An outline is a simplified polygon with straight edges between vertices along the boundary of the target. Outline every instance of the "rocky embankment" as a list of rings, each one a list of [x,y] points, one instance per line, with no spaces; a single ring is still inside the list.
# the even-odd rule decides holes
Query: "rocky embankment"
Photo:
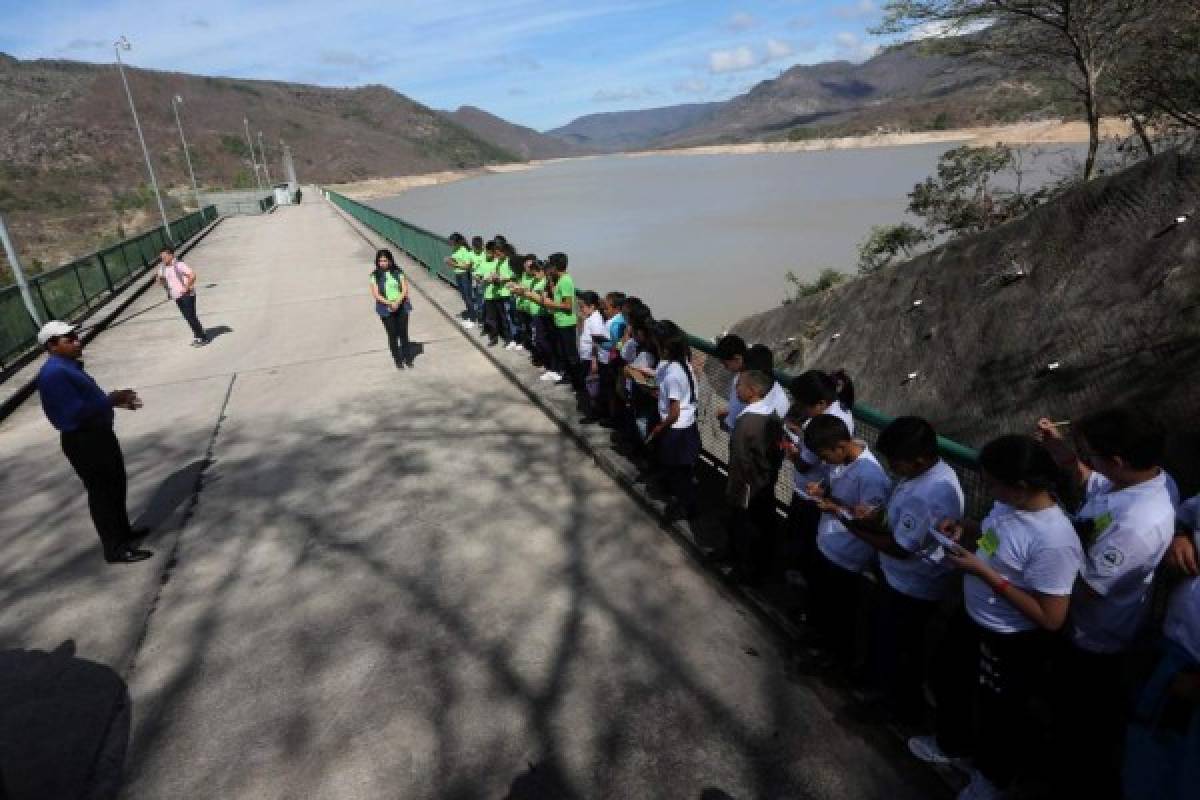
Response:
[[[1200,353],[1200,155],[1171,152],[1116,175],[1098,179],[1004,227],[956,241],[868,278],[855,280],[824,293],[744,320],[733,328],[749,340],[770,343],[786,370],[846,368],[856,378],[862,400],[891,414],[914,413],[931,418],[943,433],[976,447],[1001,432],[1026,431],[1040,414],[1067,421],[1110,403],[1132,403],[1160,416],[1171,431],[1169,465],[1188,492],[1200,489],[1200,385],[1194,376]]]

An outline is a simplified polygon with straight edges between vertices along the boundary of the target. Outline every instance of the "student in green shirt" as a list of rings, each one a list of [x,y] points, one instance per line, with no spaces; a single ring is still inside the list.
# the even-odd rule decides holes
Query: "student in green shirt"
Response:
[[[547,259],[548,275],[547,289],[552,293],[548,296],[543,295],[541,304],[551,315],[550,340],[557,367],[554,371],[561,375],[559,384],[570,384],[576,392],[578,407],[586,412],[587,398],[585,378],[581,365],[576,336],[575,288],[572,276],[567,274],[568,258],[565,253],[554,253]]]
[[[537,259],[535,255],[525,255],[520,257],[520,274],[513,289],[515,326],[514,338],[515,344],[513,349],[524,350],[532,352],[533,348],[532,338],[532,317],[531,303],[526,296],[534,282],[533,269]]]
[[[484,246],[484,257],[477,273],[483,287],[484,309],[484,332],[489,340],[489,346],[496,346],[501,329],[501,319],[502,305],[497,298],[497,277],[500,262],[496,250],[496,243],[490,239]]]
[[[485,259],[484,240],[479,236],[473,236],[471,242],[471,254],[472,264],[471,268],[473,315],[473,319],[480,329],[482,336],[484,329],[484,311],[483,288],[481,281],[480,271]]]
[[[519,293],[524,297],[530,318],[532,359],[534,366],[542,367],[544,371],[539,379],[544,381],[558,380],[562,377],[553,371],[553,361],[550,343],[550,315],[541,305],[539,299],[545,296],[547,282],[545,262],[530,256],[532,260],[527,273],[530,280],[529,287],[521,289]]]
[[[387,332],[389,348],[396,367],[400,369],[413,366],[413,360],[409,352],[408,327],[408,314],[411,309],[407,281],[402,270],[398,267],[390,250],[382,249],[376,253],[375,267],[370,276],[370,292],[375,301],[375,310]]]
[[[462,234],[455,232],[448,238],[453,250],[452,254],[445,259],[445,263],[453,272],[457,287],[463,300],[465,308],[461,316],[463,326],[469,328],[474,327],[474,308],[472,274],[475,262],[472,252]]]
[[[506,349],[512,349],[515,342],[515,315],[511,287],[517,277],[512,264],[519,258],[512,246],[506,243],[497,244],[496,255],[498,259],[497,271],[495,277],[496,285],[495,298],[499,304],[498,313],[500,338],[504,340]]]

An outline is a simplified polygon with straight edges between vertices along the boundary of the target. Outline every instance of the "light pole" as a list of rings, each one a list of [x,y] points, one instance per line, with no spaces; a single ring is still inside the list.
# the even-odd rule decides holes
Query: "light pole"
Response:
[[[268,188],[272,185],[267,157],[264,144],[262,131],[258,131],[257,134],[264,171]]]
[[[144,138],[129,85],[125,75],[120,54],[121,50],[130,51],[131,45],[126,36],[122,35],[114,44],[114,49],[119,70],[130,106],[140,144],[142,149],[152,188],[155,194],[163,224],[164,230],[169,243],[174,244],[174,240],[167,217],[153,169],[151,159]]]
[[[202,208],[197,184],[186,140],[178,111],[178,105],[183,103],[181,96],[177,94],[172,97],[172,107],[179,131],[186,161],[193,188],[193,190],[198,209]]]
[[[243,119],[246,138],[249,149],[256,182],[259,190],[262,191],[263,187],[255,154],[253,142],[250,135],[248,123],[248,120],[245,116]]]
[[[44,321],[39,313],[29,289],[16,249],[9,235],[4,217],[0,213],[0,242],[8,258],[17,285],[27,310],[36,327],[40,328]]]

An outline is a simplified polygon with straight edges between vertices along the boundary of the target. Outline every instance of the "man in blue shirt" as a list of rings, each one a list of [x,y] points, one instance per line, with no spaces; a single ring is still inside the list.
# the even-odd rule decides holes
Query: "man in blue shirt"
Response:
[[[80,359],[83,347],[76,328],[64,322],[55,320],[48,323],[39,331],[38,340],[50,355],[38,374],[37,385],[44,412],[51,423],[60,433],[63,452],[82,481],[87,493],[90,512],[103,546],[104,558],[110,563],[132,563],[152,557],[151,551],[134,547],[131,542],[145,535],[145,530],[131,528],[126,507],[127,478],[121,449],[113,429],[115,408],[137,410],[142,403],[132,389],[117,390],[106,394],[84,370]]]

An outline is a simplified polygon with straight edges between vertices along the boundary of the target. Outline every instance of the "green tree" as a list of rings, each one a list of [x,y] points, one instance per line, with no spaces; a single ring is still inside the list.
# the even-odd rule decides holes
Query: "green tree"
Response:
[[[1119,62],[1130,37],[1154,19],[1159,0],[890,0],[884,4],[884,19],[875,32],[889,34],[917,31],[935,33],[931,47],[945,53],[985,58],[1015,69],[1032,69],[1052,77],[1061,76],[1078,93],[1089,129],[1089,147],[1082,178],[1089,180],[1094,174],[1100,137],[1099,127],[1108,74]],[[954,35],[975,32],[971,36]]]
[[[859,245],[858,252],[859,256],[858,269],[861,274],[871,274],[890,266],[901,254],[906,259],[911,258],[916,248],[930,239],[930,235],[907,222],[894,225],[872,227],[868,237]]]
[[[939,159],[937,174],[916,185],[909,195],[909,212],[924,219],[926,228],[930,234],[958,234],[982,231],[1013,218],[1044,199],[1040,194],[1034,196],[995,187],[992,180],[999,174],[1015,165],[1014,151],[1004,144],[991,147],[976,147],[964,146],[950,150]]]
[[[785,275],[785,279],[792,287],[792,291],[784,301],[784,304],[789,304],[802,298],[812,296],[825,291],[845,281],[846,275],[832,268],[826,267],[821,270],[813,281],[809,282],[803,281],[793,272],[789,270]]]

